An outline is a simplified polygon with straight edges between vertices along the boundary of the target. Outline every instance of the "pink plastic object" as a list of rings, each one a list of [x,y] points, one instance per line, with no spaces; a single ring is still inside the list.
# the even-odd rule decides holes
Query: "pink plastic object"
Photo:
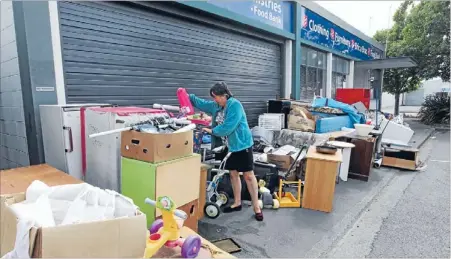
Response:
[[[193,115],[194,113],[194,109],[191,103],[187,92],[185,88],[178,88],[177,92],[177,96],[182,110],[186,115]]]

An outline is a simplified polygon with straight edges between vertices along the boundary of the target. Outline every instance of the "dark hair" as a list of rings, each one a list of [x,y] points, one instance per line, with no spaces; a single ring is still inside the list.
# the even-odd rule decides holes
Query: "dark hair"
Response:
[[[224,82],[219,82],[212,86],[210,90],[210,94],[212,97],[217,96],[226,96],[227,98],[228,99],[233,96],[231,92],[228,88],[227,84]]]

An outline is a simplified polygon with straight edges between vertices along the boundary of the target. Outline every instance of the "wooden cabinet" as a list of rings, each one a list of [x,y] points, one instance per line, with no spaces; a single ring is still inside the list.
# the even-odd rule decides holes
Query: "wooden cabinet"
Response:
[[[155,199],[160,196],[168,196],[172,198],[177,207],[179,207],[199,199],[200,181],[200,171],[201,165],[200,160],[200,156],[196,154],[191,156],[155,164],[122,157],[122,194],[134,200],[134,202],[147,217],[147,223],[149,227],[156,217],[160,216],[161,212],[154,207],[144,203],[145,198]]]
[[[363,181],[368,181],[373,164],[374,154],[376,146],[375,144],[376,140],[374,137],[364,137],[354,136],[350,137],[345,137],[336,138],[337,140],[351,143],[355,145],[351,152],[350,164],[348,178],[355,179]]]
[[[334,195],[337,174],[342,160],[342,154],[340,149],[333,155],[329,155],[318,153],[317,154],[315,146],[311,146],[309,149],[306,157],[307,161],[304,188],[302,202],[302,207],[308,209],[316,210],[326,212],[331,212],[332,210]]]

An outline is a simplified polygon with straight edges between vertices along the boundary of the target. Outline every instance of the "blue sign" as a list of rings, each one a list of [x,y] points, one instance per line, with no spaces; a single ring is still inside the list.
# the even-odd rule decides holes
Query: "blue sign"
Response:
[[[292,3],[287,1],[262,1],[258,0],[248,1],[227,1],[211,0],[207,0],[207,2],[214,5],[228,10],[233,12],[259,21],[283,30],[293,33],[293,27],[292,23],[293,13]]]
[[[383,52],[369,43],[350,33],[317,14],[302,6],[301,13],[302,20],[301,33],[301,38],[325,47],[361,60],[381,59]]]

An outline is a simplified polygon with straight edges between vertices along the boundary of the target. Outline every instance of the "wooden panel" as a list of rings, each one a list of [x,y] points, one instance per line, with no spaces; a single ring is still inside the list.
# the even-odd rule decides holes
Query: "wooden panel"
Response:
[[[303,208],[327,212],[331,212],[333,204],[336,177],[340,162],[319,160],[317,159],[308,158],[307,161],[305,181],[303,194],[302,205]]]
[[[156,165],[146,162],[122,157],[121,168],[121,178],[122,194],[132,199],[134,202],[146,216],[147,220],[147,225],[149,228],[155,219],[155,215],[156,207],[145,203],[145,199],[148,198],[156,200],[155,192],[156,188],[156,182],[155,178],[156,170]]]
[[[406,147],[405,148],[397,147],[387,147],[384,151],[384,157],[383,155],[382,165],[387,166],[411,170],[415,170],[418,163],[419,162],[418,149]]]
[[[182,206],[194,200],[199,199],[200,180],[200,171],[201,165],[200,160],[201,160],[199,155],[194,155],[187,158],[183,158],[159,164],[156,170],[156,197],[163,196],[168,196],[172,198],[177,206]],[[157,209],[156,214],[157,217],[161,215],[161,212]]]
[[[1,184],[0,193],[1,195],[6,194],[11,194],[25,192],[29,185],[35,180],[39,180],[45,183],[50,186],[62,185],[67,184],[76,184],[84,182],[71,176],[57,169],[46,164],[17,168],[8,170],[4,170],[0,171]]]
[[[411,170],[415,170],[416,168],[416,160],[408,160],[391,157],[383,157],[382,164],[384,166],[386,166],[398,168]]]
[[[199,216],[199,220],[203,218],[204,216],[204,211],[203,209],[205,205],[206,201],[206,196],[207,180],[207,176],[209,168],[209,166],[207,165],[202,165],[201,168],[200,182],[199,197],[199,206],[200,210],[198,214]]]

